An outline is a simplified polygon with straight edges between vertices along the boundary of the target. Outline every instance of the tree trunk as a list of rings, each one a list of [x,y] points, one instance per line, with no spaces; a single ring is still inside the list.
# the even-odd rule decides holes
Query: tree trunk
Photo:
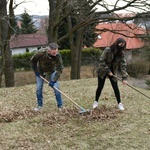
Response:
[[[74,46],[71,46],[71,71],[70,78],[73,79],[77,79],[77,73],[78,59],[78,51],[77,53],[78,49]]]
[[[82,28],[81,28],[76,32],[78,33],[77,36],[77,43],[76,43],[78,46],[78,57],[77,70],[77,79],[80,79],[81,77],[81,64],[82,50],[82,46],[83,42],[82,37],[83,33],[82,35]]]
[[[61,12],[62,10],[60,9],[62,4],[62,0],[48,0],[49,2],[49,9],[50,7],[49,12],[49,23],[47,33],[48,37],[48,41],[49,43],[53,42],[57,42],[58,34],[58,30],[59,24],[61,20],[60,18],[61,16]]]
[[[80,79],[80,75],[81,61],[82,45],[82,28],[79,29],[74,33],[71,32],[69,35],[69,39],[71,52],[71,66],[70,79]],[[71,18],[69,15],[67,18],[68,28],[68,29],[70,32],[73,26],[72,23]],[[74,38],[74,34],[76,34],[76,38]]]
[[[8,87],[13,87],[15,85],[14,74],[13,63],[9,46],[10,35],[11,37],[9,30],[10,26],[9,28],[9,20],[7,14],[7,5],[6,0],[1,0],[0,3],[0,41],[1,39],[0,43],[0,45],[1,43],[0,48],[2,52],[2,59],[3,61],[2,68],[4,68],[5,82],[5,86]],[[4,70],[1,70],[1,75],[3,71]],[[13,0],[11,0],[12,3]]]
[[[78,29],[76,36],[76,40],[74,39],[75,40],[71,43],[75,43],[70,45],[72,45],[71,48],[71,79],[78,79],[82,78],[80,76],[81,62],[82,46],[82,29],[80,29],[82,28]]]
[[[7,44],[5,48],[5,52],[4,56],[5,60],[4,59],[5,63],[5,67],[4,65],[5,71],[4,70],[5,79],[5,86],[8,87],[14,87],[15,85],[14,75],[13,62],[11,55],[10,48],[9,49],[9,44]]]
[[[0,63],[0,89],[2,86],[2,77],[4,73],[4,63],[3,56]],[[1,43],[0,43],[1,55],[2,53]],[[1,42],[1,37],[0,36],[0,40]]]

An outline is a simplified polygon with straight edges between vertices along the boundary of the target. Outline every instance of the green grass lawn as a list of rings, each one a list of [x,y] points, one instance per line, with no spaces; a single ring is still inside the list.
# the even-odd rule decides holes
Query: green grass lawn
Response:
[[[43,91],[44,99],[44,108],[39,112],[34,112],[33,110],[36,105],[35,94],[35,84],[29,84],[29,85],[11,88],[0,88],[0,127],[1,131],[0,138],[0,149],[3,150],[72,150],[150,150],[150,100],[131,88],[123,85],[119,81],[119,85],[122,99],[125,108],[124,112],[120,112],[117,107],[117,103],[111,86],[108,80],[106,82],[99,103],[99,108],[89,113],[79,114],[80,109],[75,106],[69,99],[63,96],[64,104],[64,108],[62,112],[58,112],[54,95],[51,88],[45,83]],[[93,103],[97,86],[97,78],[90,78],[88,79],[66,81],[60,81],[61,90],[74,101],[86,109],[92,109],[92,103]],[[145,94],[150,95],[150,90],[147,90],[136,88]]]

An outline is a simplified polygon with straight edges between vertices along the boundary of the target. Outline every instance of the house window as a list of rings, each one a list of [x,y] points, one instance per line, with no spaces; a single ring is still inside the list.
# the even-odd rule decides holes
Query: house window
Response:
[[[29,52],[29,50],[30,49],[26,48],[26,52]]]
[[[37,47],[37,50],[41,49],[41,47]]]

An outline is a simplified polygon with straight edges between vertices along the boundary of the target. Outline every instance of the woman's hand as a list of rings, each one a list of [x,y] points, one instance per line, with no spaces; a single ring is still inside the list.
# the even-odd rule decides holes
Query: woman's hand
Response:
[[[111,72],[107,75],[111,76],[114,76],[112,72]]]
[[[122,81],[123,85],[125,85],[129,83],[125,80]]]

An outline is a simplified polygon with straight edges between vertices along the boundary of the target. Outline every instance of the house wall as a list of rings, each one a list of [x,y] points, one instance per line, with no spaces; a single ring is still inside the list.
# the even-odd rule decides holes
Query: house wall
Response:
[[[38,50],[39,47],[26,47],[22,48],[15,48],[11,49],[12,53],[12,55],[19,54],[23,54],[27,52],[27,49],[30,50],[28,52],[32,52]],[[41,47],[40,46],[40,48],[41,48]]]

